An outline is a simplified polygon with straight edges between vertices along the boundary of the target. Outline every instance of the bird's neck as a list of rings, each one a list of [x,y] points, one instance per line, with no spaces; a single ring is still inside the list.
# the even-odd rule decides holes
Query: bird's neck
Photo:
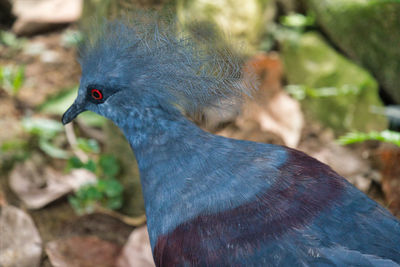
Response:
[[[200,214],[210,214],[237,207],[245,201],[251,201],[255,199],[258,193],[263,192],[273,183],[280,163],[285,161],[285,153],[282,149],[266,144],[262,149],[269,149],[268,155],[263,152],[263,159],[268,161],[262,170],[263,173],[269,171],[271,178],[267,183],[257,168],[250,169],[235,159],[242,156],[242,150],[249,150],[254,145],[248,142],[235,140],[213,135],[202,130],[185,118],[178,112],[166,112],[157,108],[135,111],[127,112],[128,116],[116,123],[123,130],[133,149],[138,162],[145,204],[150,239],[153,249],[158,236],[168,233],[183,222],[194,218]],[[256,153],[252,153],[255,163],[259,159]],[[248,178],[246,182],[239,182],[244,177]],[[271,161],[277,158],[281,161]]]
[[[178,112],[171,114],[157,108],[149,108],[138,112],[132,111],[117,125],[122,129],[134,152],[138,163],[150,232],[150,236],[152,237],[151,229],[152,219],[157,218],[164,217],[168,210],[173,210],[178,209],[177,205],[181,202],[180,198],[183,191],[187,190],[192,191],[186,195],[190,198],[196,194],[195,182],[192,189],[192,181],[200,179],[206,167],[205,163],[209,153],[206,148],[211,147],[210,140],[218,137],[202,130]],[[155,232],[153,238],[155,238]]]
[[[127,138],[135,154],[139,168],[148,222],[150,238],[153,245],[158,234],[164,232],[163,225],[156,225],[161,220],[168,220],[168,215],[179,210],[182,196],[189,203],[200,191],[193,182],[202,178],[207,167],[206,162],[209,152],[206,148],[210,146],[210,140],[218,137],[202,130],[178,112],[172,114],[156,108],[150,108],[139,112],[129,112],[123,123],[117,123]],[[205,180],[202,186],[207,186]],[[164,227],[169,227],[167,222]]]
[[[166,112],[160,108],[148,108],[139,112],[127,112],[128,115],[124,117],[123,124],[117,124],[123,131],[136,155],[140,169],[143,171],[154,162],[158,160],[165,160],[172,161],[175,159],[170,157],[171,153],[176,153],[186,151],[194,148],[193,145],[199,144],[201,138],[211,138],[213,135],[202,130],[176,110],[173,110],[173,113]],[[174,154],[175,158],[181,154]],[[166,154],[169,157],[165,158]]]
[[[214,135],[204,131],[180,114],[166,114],[155,108],[154,110],[147,110],[147,114],[140,121],[132,122],[134,127],[125,127],[124,131],[133,150],[137,159],[140,172],[142,185],[145,198],[160,190],[168,184],[173,183],[179,183],[180,179],[185,179],[185,173],[174,168],[182,166],[190,166],[186,160],[190,159],[193,155],[198,154],[206,139],[214,138]]]

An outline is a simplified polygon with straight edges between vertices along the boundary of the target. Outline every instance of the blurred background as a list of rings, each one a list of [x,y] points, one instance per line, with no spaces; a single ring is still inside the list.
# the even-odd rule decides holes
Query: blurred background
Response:
[[[303,151],[329,165],[361,190],[390,210],[395,216],[400,216],[400,71],[400,1],[381,0],[160,0],[0,0],[0,266],[30,267],[35,266],[153,266],[144,213],[139,176],[134,156],[120,131],[110,122],[90,112],[80,115],[76,121],[64,127],[60,122],[61,116],[74,99],[79,85],[80,68],[77,62],[77,47],[83,36],[81,29],[94,22],[93,18],[115,18],[137,14],[144,9],[155,9],[161,14],[174,15],[189,35],[226,33],[215,46],[232,50],[234,55],[245,60],[244,69],[253,69],[259,81],[254,97],[245,99],[240,113],[227,109],[222,112],[206,110],[196,123],[207,131],[228,137],[289,146]]]

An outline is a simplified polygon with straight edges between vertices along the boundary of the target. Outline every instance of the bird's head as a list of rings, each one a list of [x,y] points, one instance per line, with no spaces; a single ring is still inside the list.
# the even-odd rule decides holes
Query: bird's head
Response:
[[[244,85],[241,79],[241,61],[225,49],[210,49],[216,43],[212,41],[208,44],[203,39],[199,48],[198,41],[194,41],[186,35],[176,30],[176,26],[166,26],[162,23],[156,22],[148,23],[123,20],[101,22],[87,34],[79,50],[79,60],[82,70],[82,75],[78,95],[74,103],[64,114],[62,120],[64,124],[68,123],[85,110],[89,110],[115,121],[119,118],[123,118],[129,110],[134,109],[139,110],[154,105],[162,106],[177,109],[190,116],[195,114],[205,107],[215,105],[221,98],[230,99],[241,96],[253,87]]]

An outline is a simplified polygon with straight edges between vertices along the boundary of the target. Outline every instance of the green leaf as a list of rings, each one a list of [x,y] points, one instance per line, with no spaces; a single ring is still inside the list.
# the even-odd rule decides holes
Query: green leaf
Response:
[[[115,157],[111,155],[101,155],[98,163],[100,166],[104,175],[109,178],[114,177],[117,175],[120,169],[119,163]]]
[[[2,143],[0,147],[0,151],[3,152],[5,152],[17,150],[23,150],[27,149],[28,144],[26,140],[12,139],[14,140],[9,140]]]
[[[89,159],[88,162],[83,165],[83,169],[84,168],[94,173],[96,172],[96,167],[97,169],[96,163],[91,159]]]
[[[94,173],[95,173],[97,167],[95,162],[91,159],[88,160],[88,162],[84,163],[77,157],[75,156],[73,156],[68,159],[66,170],[68,170],[80,168],[84,168]]]
[[[13,95],[17,94],[22,86],[24,82],[25,78],[25,70],[24,66],[2,66],[4,67],[0,67],[0,87],[2,87],[7,90],[7,91]]]
[[[27,117],[22,120],[22,125],[24,130],[31,134],[37,135],[49,139],[53,137],[58,133],[62,132],[63,130],[63,126],[60,122],[53,120],[42,118],[35,118]]]
[[[43,113],[55,115],[62,115],[69,107],[74,101],[77,95],[78,87],[79,86],[75,86],[75,87],[68,89],[54,95],[48,99],[42,104],[39,107],[39,111]]]
[[[357,95],[361,92],[361,88],[359,87],[346,84],[340,87],[329,87],[313,88],[302,85],[288,85],[285,87],[286,91],[290,94],[295,98],[299,100],[303,100],[307,97],[312,98],[320,98],[338,96]]]
[[[107,201],[107,205],[106,203],[107,208],[114,210],[121,208],[123,203],[122,198],[123,197],[116,197],[118,198],[113,198]]]
[[[73,168],[81,168],[83,166],[83,162],[77,157],[75,156],[68,158],[68,165],[72,166],[70,167]]]
[[[114,179],[100,179],[94,184],[88,184],[83,186],[76,192],[74,196],[69,199],[71,205],[78,214],[84,213],[88,213],[93,212],[96,206],[100,205],[106,208],[113,209],[117,209],[121,207],[123,203],[123,188],[119,181]]]
[[[82,161],[77,157],[75,156],[73,156],[69,158],[67,162],[67,170],[79,168],[82,168],[84,165]]]
[[[51,157],[56,158],[64,159],[68,159],[69,155],[69,153],[68,152],[53,145],[48,139],[44,138],[40,138],[39,141],[39,148],[44,152]]]
[[[294,13],[296,14],[291,14],[286,16],[282,16],[280,19],[281,24],[288,27],[297,28],[303,28],[305,27],[314,25],[315,21],[315,16],[311,15],[306,16],[302,14],[300,14]]]
[[[13,80],[12,83],[12,92],[14,95],[18,93],[23,84],[25,80],[25,69],[23,66],[19,66],[16,70],[14,74]]]
[[[105,180],[103,179],[99,179],[97,183],[97,188],[99,191],[104,192],[106,191],[107,184]]]
[[[114,197],[119,196],[121,195],[123,191],[123,187],[119,181],[114,179],[106,179],[104,180],[105,184],[105,192],[106,196],[111,198]]]
[[[97,141],[93,139],[91,139],[77,138],[77,144],[79,148],[85,152],[99,153],[100,149]]]
[[[368,133],[355,132],[351,132],[339,138],[338,141],[340,144],[345,145],[362,142],[369,140],[374,140],[391,143],[400,146],[400,133],[388,130],[385,130],[380,132],[372,131]]]
[[[92,186],[87,187],[85,191],[86,200],[87,199],[93,201],[97,200],[101,200],[103,196],[101,192],[99,191],[95,185],[90,185]]]

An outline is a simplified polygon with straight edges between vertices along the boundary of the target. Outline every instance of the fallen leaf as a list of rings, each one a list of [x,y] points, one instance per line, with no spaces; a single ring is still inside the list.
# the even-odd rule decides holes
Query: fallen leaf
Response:
[[[0,206],[0,232],[1,236],[0,249],[0,266],[15,267],[32,267],[39,266],[42,250],[42,241],[37,229],[33,221],[29,215],[23,211],[15,207],[7,205]]]
[[[45,250],[53,267],[90,267],[94,266],[99,267],[114,267],[116,258],[120,251],[120,247],[113,243],[103,240],[102,240],[95,236],[89,236],[83,237],[78,236],[52,241],[47,244]]]
[[[28,208],[33,209],[41,208],[51,202],[72,191],[77,189],[84,184],[97,181],[95,175],[90,171],[83,169],[76,169],[68,174],[64,174],[47,166],[39,166],[32,161],[29,161],[16,165],[9,177],[9,183],[11,188],[25,204]]]
[[[147,226],[142,226],[142,227],[135,229],[131,234],[128,241],[125,245],[120,255],[117,260],[117,267],[151,267],[155,266],[152,254],[147,228]]]
[[[400,164],[399,166],[400,158],[400,149],[396,147],[397,148],[385,148],[381,153],[381,158],[383,167],[382,170],[382,189],[385,195],[386,202],[388,203],[389,208],[394,215],[399,216],[400,214]]]
[[[5,198],[4,193],[0,188],[0,207],[6,205],[7,203],[6,199]]]
[[[260,82],[257,90],[252,97],[246,97],[242,107],[242,111],[234,120],[234,127],[228,130],[223,129],[215,133],[232,138],[245,137],[244,139],[261,142],[264,140],[274,139],[282,140],[278,144],[283,144],[292,147],[296,147],[299,143],[304,122],[303,115],[299,104],[296,100],[291,98],[282,88],[282,83],[283,69],[281,61],[276,53],[268,53],[270,54],[261,53],[250,59],[244,71],[249,70],[255,74]],[[246,78],[250,74],[248,73],[243,76]],[[215,119],[210,120],[215,124]],[[232,116],[233,112],[227,112]],[[230,117],[226,115],[224,119]]]

